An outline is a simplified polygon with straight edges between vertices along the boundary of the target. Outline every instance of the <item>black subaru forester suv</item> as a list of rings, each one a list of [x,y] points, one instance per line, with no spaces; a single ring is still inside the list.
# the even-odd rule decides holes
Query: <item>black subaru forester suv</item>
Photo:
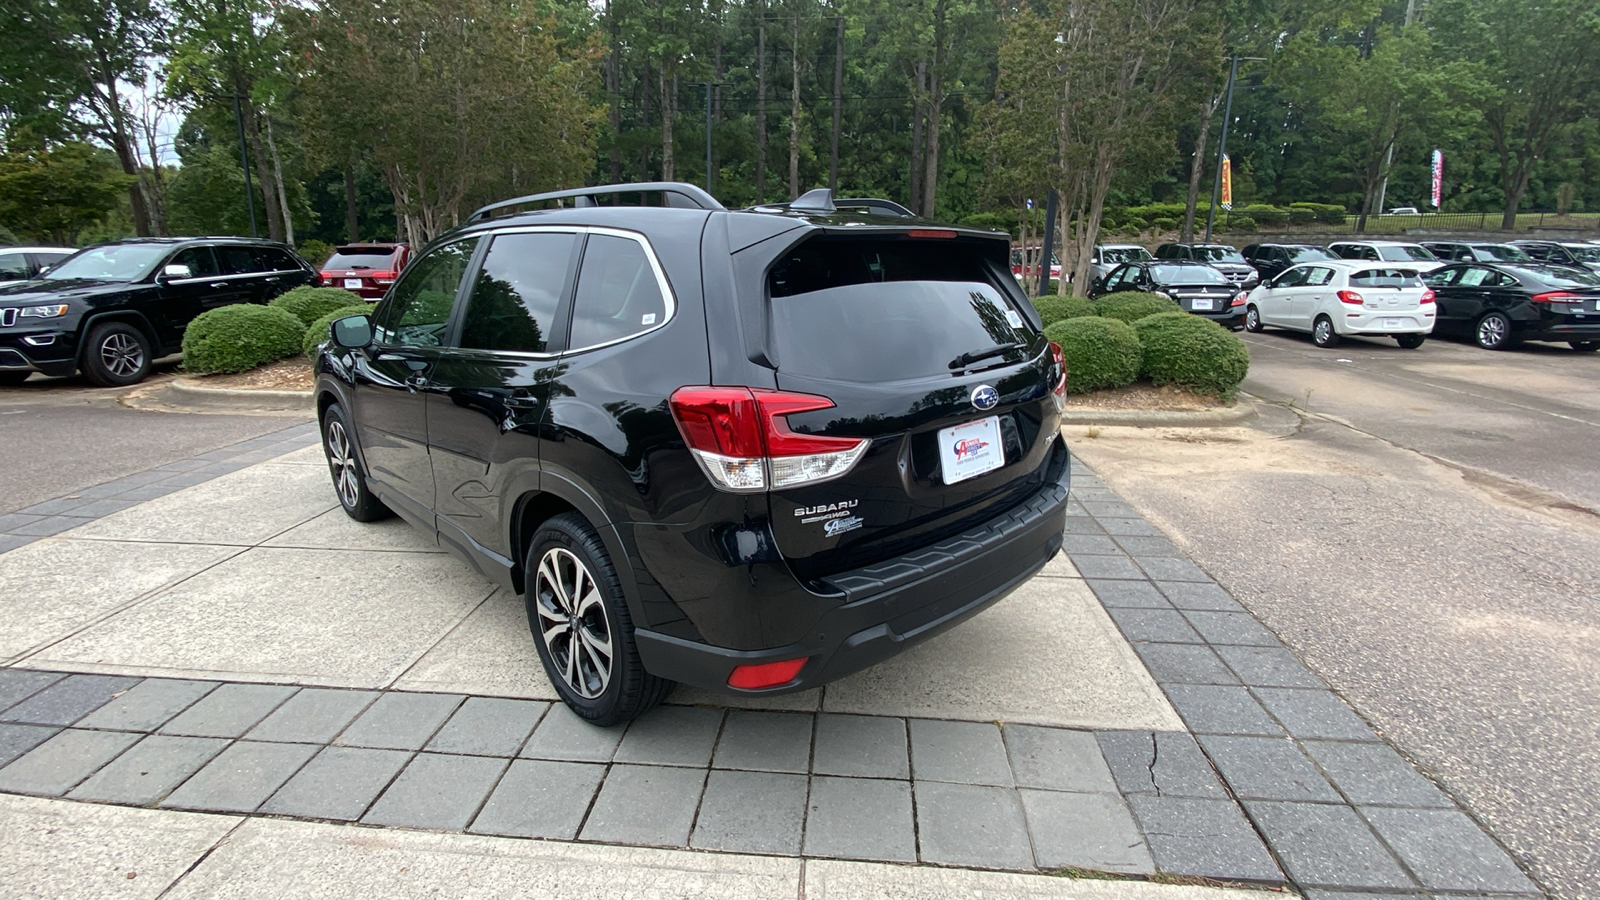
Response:
[[[1062,357],[1009,272],[1007,236],[835,209],[827,192],[813,192],[780,211],[729,211],[693,185],[657,183],[556,192],[488,206],[421,253],[370,315],[339,319],[316,362],[318,415],[337,494],[347,513],[362,522],[396,512],[508,589],[524,594],[535,643],[550,680],[573,711],[599,725],[626,721],[659,702],[677,681],[730,693],[777,694],[814,687],[876,663],[985,609],[1037,572],[1061,548],[1070,460],[1058,426],[1066,374]],[[564,208],[512,212],[556,200]]]

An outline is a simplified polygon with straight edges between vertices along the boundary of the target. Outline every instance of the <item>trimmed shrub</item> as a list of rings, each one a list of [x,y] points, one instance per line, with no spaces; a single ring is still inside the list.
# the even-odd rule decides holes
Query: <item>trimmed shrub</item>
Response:
[[[1288,211],[1264,204],[1251,204],[1241,207],[1238,212],[1253,219],[1259,226],[1276,227],[1288,224],[1289,216]]]
[[[1057,321],[1091,316],[1095,315],[1093,302],[1085,298],[1052,296],[1034,300],[1034,304],[1046,328]]]
[[[1182,311],[1161,313],[1137,320],[1132,326],[1138,337],[1142,350],[1140,373],[1156,385],[1175,384],[1197,392],[1231,400],[1248,371],[1249,355],[1244,342],[1237,336],[1216,322]]]
[[[1088,316],[1058,321],[1045,329],[1046,336],[1061,345],[1067,368],[1067,390],[1073,394],[1129,385],[1138,377],[1142,356],[1139,340],[1133,328],[1122,320]]]
[[[301,286],[286,292],[270,301],[269,306],[287,311],[300,320],[303,326],[310,324],[331,311],[366,303],[358,294],[336,288]]]
[[[1292,226],[1302,226],[1310,224],[1315,220],[1315,213],[1311,210],[1295,208],[1291,208],[1288,212],[1288,223]]]
[[[1181,306],[1172,300],[1142,292],[1118,292],[1101,297],[1093,302],[1093,315],[1101,317],[1117,319],[1129,323],[1153,314],[1175,311],[1181,311]]]
[[[204,374],[241,372],[278,359],[294,355],[300,348],[304,327],[300,320],[283,309],[246,303],[225,306],[202,313],[189,323],[183,337],[184,366],[187,371]]]
[[[1182,220],[1168,217],[1158,217],[1151,220],[1151,225],[1158,231],[1176,231],[1179,227]]]
[[[1257,221],[1250,216],[1241,214],[1228,216],[1222,225],[1226,230],[1234,232],[1253,232],[1257,230]]]
[[[320,240],[312,239],[300,243],[296,250],[301,257],[318,269],[334,254],[335,246]]]
[[[306,328],[301,343],[302,350],[307,357],[314,359],[318,347],[331,338],[330,323],[347,316],[370,313],[370,307],[363,303],[330,311],[317,319]]]
[[[1330,224],[1344,224],[1346,213],[1345,209],[1342,205],[1307,202],[1295,202],[1290,204],[1290,209],[1301,209],[1311,211],[1317,223]]]

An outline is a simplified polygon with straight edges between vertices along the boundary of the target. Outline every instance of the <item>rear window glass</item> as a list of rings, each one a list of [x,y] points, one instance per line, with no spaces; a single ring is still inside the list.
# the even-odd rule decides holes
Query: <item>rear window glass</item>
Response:
[[[1429,250],[1419,245],[1397,245],[1378,247],[1380,258],[1392,261],[1433,261],[1437,259]]]
[[[1399,288],[1422,287],[1422,281],[1415,270],[1382,268],[1383,269],[1363,269],[1352,273],[1350,277],[1350,286],[1355,287],[1380,288]]]
[[[391,269],[396,250],[384,248],[340,248],[324,264],[323,269]]]
[[[1472,247],[1479,259],[1513,262],[1518,261],[1528,261],[1532,258],[1519,248],[1507,245],[1489,244],[1480,244]]]
[[[1229,284],[1228,280],[1220,271],[1204,265],[1175,266],[1169,265],[1157,265],[1152,270],[1157,282],[1161,284]]]

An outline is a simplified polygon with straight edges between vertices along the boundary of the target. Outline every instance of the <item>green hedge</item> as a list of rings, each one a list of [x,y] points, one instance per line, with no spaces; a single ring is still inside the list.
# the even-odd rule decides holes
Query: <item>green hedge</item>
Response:
[[[187,371],[205,374],[239,372],[295,354],[300,348],[305,326],[292,314],[282,309],[252,304],[235,304],[204,312],[189,323],[183,337],[184,366]]]
[[[337,288],[302,286],[290,290],[270,301],[269,306],[285,310],[300,320],[303,326],[308,325],[329,312],[365,302],[359,295]]]
[[[1222,227],[1234,232],[1252,232],[1257,230],[1258,224],[1254,218],[1248,215],[1229,215],[1224,221],[1217,223]]]
[[[1130,323],[1150,315],[1173,311],[1181,311],[1181,306],[1172,300],[1142,292],[1120,292],[1104,296],[1093,302],[1093,315],[1101,317],[1117,319]]]
[[[1138,377],[1142,356],[1139,338],[1132,327],[1122,320],[1098,317],[1080,317],[1056,322],[1045,329],[1046,336],[1061,345],[1067,366],[1067,390],[1073,394],[1129,385]]]
[[[1156,385],[1176,384],[1199,393],[1215,395],[1225,400],[1231,400],[1248,371],[1249,355],[1244,343],[1239,337],[1213,321],[1181,311],[1161,313],[1137,320],[1132,326],[1142,347],[1140,373]]]
[[[1034,300],[1034,304],[1045,326],[1064,320],[1095,315],[1093,302],[1088,299],[1070,296],[1050,296]]]
[[[1326,224],[1345,224],[1346,210],[1342,205],[1305,202],[1294,202],[1289,204],[1290,210],[1304,210],[1310,212],[1316,222]]]
[[[306,328],[301,343],[302,350],[307,357],[314,359],[319,346],[331,338],[330,326],[332,322],[350,315],[365,314],[370,312],[370,308],[363,303],[329,311],[317,319]]]

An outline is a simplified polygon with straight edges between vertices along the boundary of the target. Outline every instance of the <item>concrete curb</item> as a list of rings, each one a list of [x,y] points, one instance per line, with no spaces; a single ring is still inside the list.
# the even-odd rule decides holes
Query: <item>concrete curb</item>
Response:
[[[1189,412],[1123,409],[1095,410],[1064,410],[1062,417],[1062,425],[1086,425],[1152,427],[1211,427],[1237,424],[1252,418],[1257,414],[1256,402],[1242,394],[1232,408]]]
[[[309,391],[257,390],[222,389],[201,387],[179,377],[165,386],[164,394],[163,400],[177,406],[190,406],[214,409],[310,411],[314,409],[313,393]]]

